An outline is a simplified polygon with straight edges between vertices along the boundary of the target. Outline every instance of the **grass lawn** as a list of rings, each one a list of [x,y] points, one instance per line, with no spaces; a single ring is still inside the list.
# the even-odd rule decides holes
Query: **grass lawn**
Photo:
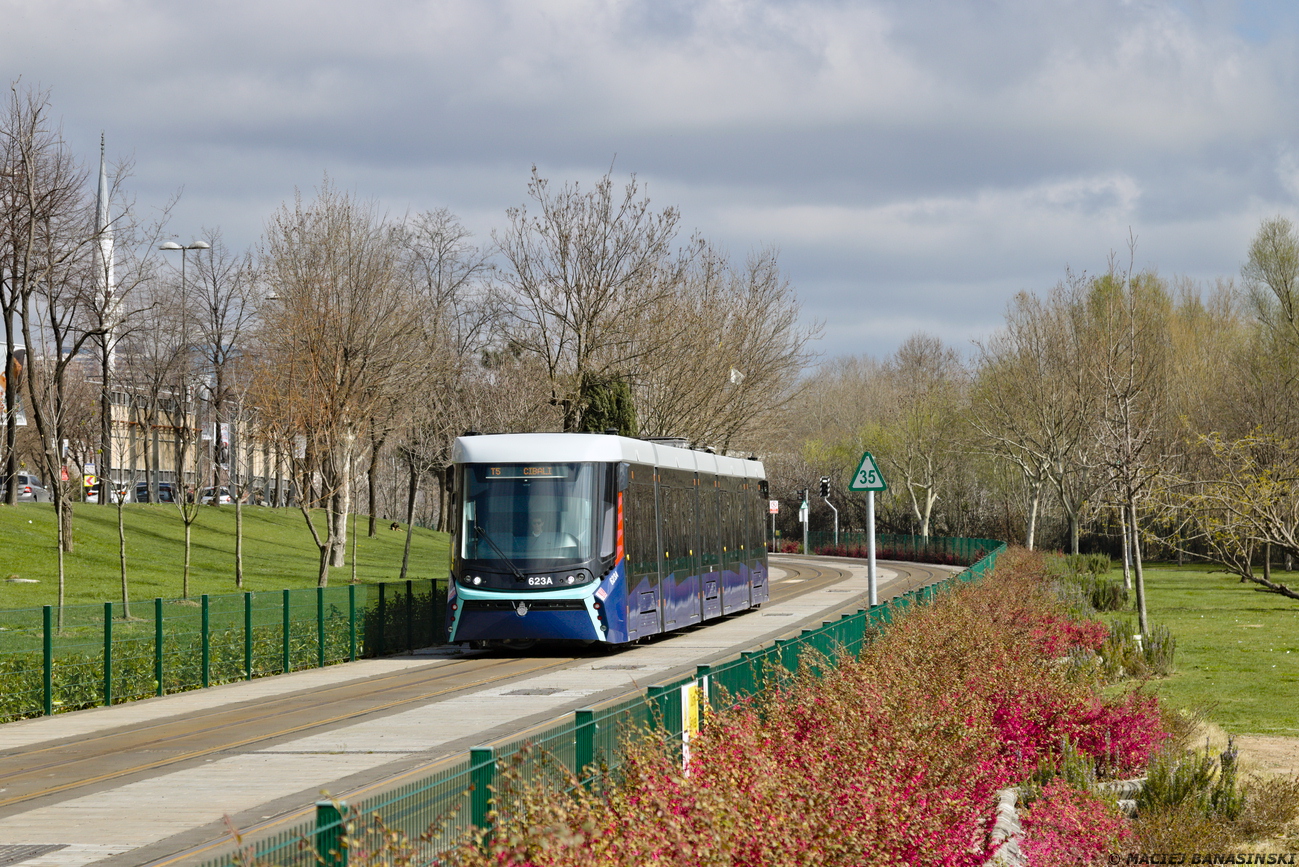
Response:
[[[1166,679],[1152,681],[1152,688],[1176,707],[1205,707],[1211,720],[1231,733],[1299,736],[1299,601],[1252,590],[1253,586],[1200,565],[1146,564],[1147,607],[1151,625],[1166,625],[1176,638],[1175,673]],[[1291,587],[1299,585],[1299,573],[1282,573],[1276,578]]]
[[[51,504],[23,504],[0,508],[0,610],[57,603],[56,528]],[[315,587],[319,556],[300,510],[249,506],[243,508],[244,590],[256,591]],[[127,571],[131,600],[181,597],[185,530],[177,508],[169,504],[129,504],[124,507]],[[67,604],[96,603],[121,600],[116,507],[76,503],[74,525],[75,550],[65,558]],[[203,507],[192,528],[191,595],[234,593],[234,506]],[[366,518],[357,516],[357,578],[365,583],[399,578],[406,531],[392,532],[385,521],[374,538],[367,538]],[[445,577],[447,571],[448,543],[446,535],[416,528],[412,543],[409,578]],[[348,565],[330,570],[330,585],[350,582],[352,539],[348,536]],[[317,530],[324,536],[324,512],[315,514]],[[39,583],[13,583],[12,578],[36,579]]]

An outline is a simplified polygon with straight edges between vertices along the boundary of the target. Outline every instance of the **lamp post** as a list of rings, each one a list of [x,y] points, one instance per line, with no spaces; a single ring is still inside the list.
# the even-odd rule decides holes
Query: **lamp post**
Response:
[[[210,244],[203,241],[197,241],[187,245],[182,245],[174,241],[168,241],[161,244],[159,249],[163,251],[180,251],[182,256],[181,285],[182,345],[187,357],[189,353],[188,334],[188,315],[186,285],[186,253],[191,250],[201,250],[210,249]],[[188,414],[188,376],[185,377],[182,388],[182,414]],[[178,467],[177,490],[172,493],[177,496],[184,496],[183,468]],[[152,501],[157,502],[156,476],[150,494]],[[197,442],[196,445],[196,464],[195,481],[197,485]],[[188,419],[184,422],[188,431]]]

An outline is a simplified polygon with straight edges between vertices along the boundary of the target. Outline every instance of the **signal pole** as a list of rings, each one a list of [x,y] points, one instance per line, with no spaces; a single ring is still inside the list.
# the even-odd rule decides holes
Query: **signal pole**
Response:
[[[832,509],[834,516],[834,544],[837,548],[839,537],[839,521],[837,508],[830,502],[828,498],[830,483],[829,477],[822,477],[820,481],[820,489],[821,495],[826,504]]]
[[[799,516],[803,526],[803,553],[805,556],[810,553],[808,545],[809,490],[803,489],[799,491],[800,497],[800,509]]]

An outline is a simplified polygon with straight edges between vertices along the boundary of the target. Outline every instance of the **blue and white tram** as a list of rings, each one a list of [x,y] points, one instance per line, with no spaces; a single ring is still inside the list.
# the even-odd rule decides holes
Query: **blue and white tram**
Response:
[[[762,463],[612,435],[588,434],[469,435],[456,440],[453,451],[454,530],[448,609],[451,642],[522,642],[538,640],[573,640],[617,644],[685,627],[760,604],[768,600],[768,568],[765,543],[765,483]]]

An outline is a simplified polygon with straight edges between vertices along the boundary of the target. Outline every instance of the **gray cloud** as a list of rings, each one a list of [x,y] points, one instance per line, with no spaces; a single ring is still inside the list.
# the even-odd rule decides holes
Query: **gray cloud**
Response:
[[[774,244],[811,317],[828,319],[824,352],[887,351],[920,328],[960,344],[994,327],[1014,291],[1049,288],[1070,267],[1095,270],[1135,232],[1139,264],[1203,279],[1234,273],[1260,217],[1294,212],[1299,186],[1295,12],[1282,3],[1081,2],[864,2],[529,0],[383,0],[366,4],[229,2],[190,6],[140,0],[0,2],[7,35],[0,75],[49,86],[69,141],[89,159],[104,128],[111,152],[136,155],[135,189],[141,205],[158,205],[184,186],[171,228],[183,238],[219,224],[233,244],[254,243],[270,213],[298,187],[309,191],[324,174],[395,212],[449,206],[484,238],[520,200],[533,162],[552,178],[591,181],[615,160],[618,173],[637,172],[658,204],[680,204],[685,223],[736,252]]]

